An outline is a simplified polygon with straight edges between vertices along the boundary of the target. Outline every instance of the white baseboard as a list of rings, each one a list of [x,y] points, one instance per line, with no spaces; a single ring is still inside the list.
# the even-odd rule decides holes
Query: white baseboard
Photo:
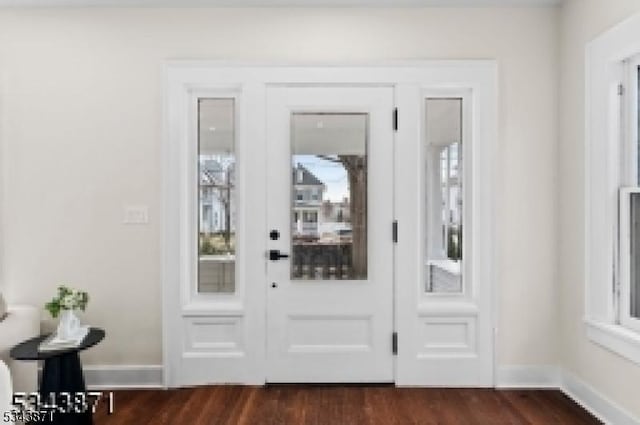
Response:
[[[163,378],[162,380],[163,369],[162,365],[90,365],[83,368],[87,387],[92,390],[113,389],[124,389],[163,388]]]
[[[495,388],[509,389],[507,388],[559,388],[561,381],[561,372],[558,366],[541,365],[539,366],[501,366],[497,368]]]
[[[624,409],[569,372],[557,366],[501,366],[497,369],[496,380],[496,388],[506,389],[513,388],[517,389],[540,388],[559,389],[578,404],[605,424],[616,425],[640,425],[640,419],[634,417]]]
[[[628,412],[604,396],[586,383],[567,371],[563,371],[562,378],[562,385],[560,389],[569,397],[600,420],[606,424],[615,425],[640,425],[640,419],[635,418]]]

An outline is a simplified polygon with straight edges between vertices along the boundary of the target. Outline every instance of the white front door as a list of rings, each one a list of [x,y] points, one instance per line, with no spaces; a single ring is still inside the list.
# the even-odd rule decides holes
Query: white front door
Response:
[[[317,87],[268,87],[267,93],[267,223],[269,228],[267,278],[267,382],[392,382],[394,377],[392,345],[393,321],[393,110],[394,92],[392,87]]]

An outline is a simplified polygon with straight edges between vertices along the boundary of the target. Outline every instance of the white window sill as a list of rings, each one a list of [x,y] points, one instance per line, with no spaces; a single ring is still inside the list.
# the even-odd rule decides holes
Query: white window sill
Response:
[[[587,335],[590,340],[617,354],[634,362],[640,365],[640,333],[634,331],[619,325],[604,322],[591,319],[585,319],[585,323],[587,328]]]

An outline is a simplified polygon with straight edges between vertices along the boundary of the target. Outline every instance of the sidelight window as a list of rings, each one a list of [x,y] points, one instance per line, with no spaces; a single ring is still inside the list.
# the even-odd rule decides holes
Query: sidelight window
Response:
[[[462,241],[463,222],[462,151],[463,135],[462,110],[463,98],[427,98],[425,106],[425,136],[426,204],[426,256],[425,261],[426,293],[462,293]]]
[[[198,293],[233,293],[235,289],[235,244],[236,238],[235,217],[237,206],[235,183],[235,131],[234,110],[235,100],[231,98],[200,98],[198,104],[198,202],[199,206],[198,235]]]

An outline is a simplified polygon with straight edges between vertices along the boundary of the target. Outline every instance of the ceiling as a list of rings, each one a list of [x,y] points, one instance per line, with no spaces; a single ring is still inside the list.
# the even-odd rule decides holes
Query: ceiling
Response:
[[[262,7],[322,7],[326,6],[331,7],[339,6],[350,7],[411,7],[434,6],[442,7],[451,6],[468,6],[473,7],[496,6],[552,6],[560,4],[563,0],[0,0],[0,7],[71,7],[76,6],[80,7],[117,6],[141,6],[202,7],[206,6],[237,7],[257,6]]]

